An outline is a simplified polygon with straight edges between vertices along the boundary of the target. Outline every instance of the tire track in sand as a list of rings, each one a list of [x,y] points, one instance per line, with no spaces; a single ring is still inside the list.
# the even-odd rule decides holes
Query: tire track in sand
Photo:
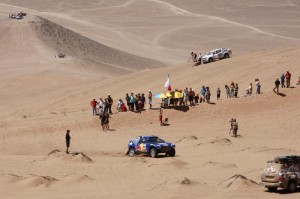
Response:
[[[159,0],[149,0],[147,1],[152,1],[166,6],[168,7],[174,12],[180,15],[190,16],[199,17],[206,17],[212,19],[213,19],[227,23],[238,26],[250,29],[258,33],[263,34],[270,36],[279,38],[283,39],[300,41],[300,39],[298,38],[290,37],[276,34],[268,32],[261,30],[258,28],[248,25],[237,22],[232,21],[224,18],[215,16],[193,13],[189,11],[176,6],[170,3]]]

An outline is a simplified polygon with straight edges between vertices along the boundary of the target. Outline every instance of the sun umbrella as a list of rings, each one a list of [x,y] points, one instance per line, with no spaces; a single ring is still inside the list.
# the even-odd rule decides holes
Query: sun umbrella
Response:
[[[167,98],[167,96],[165,94],[161,93],[157,94],[153,97],[158,98]]]
[[[167,97],[176,98],[182,98],[183,97],[183,93],[172,91],[167,93],[166,94]]]

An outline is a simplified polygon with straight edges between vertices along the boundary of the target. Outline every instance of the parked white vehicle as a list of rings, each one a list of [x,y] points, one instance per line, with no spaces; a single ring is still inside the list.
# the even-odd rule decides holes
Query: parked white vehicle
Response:
[[[232,51],[230,49],[224,48],[220,48],[213,50],[207,53],[203,56],[202,55],[201,61],[202,59],[202,63],[208,63],[218,60],[222,59],[229,58],[232,56]]]

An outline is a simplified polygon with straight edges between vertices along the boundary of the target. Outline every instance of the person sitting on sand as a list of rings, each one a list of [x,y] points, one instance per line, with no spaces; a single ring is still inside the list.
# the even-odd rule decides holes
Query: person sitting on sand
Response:
[[[296,85],[300,85],[300,78],[299,76],[298,83],[297,81]]]
[[[119,99],[117,105],[117,109],[120,113],[122,111],[121,106],[125,104],[123,103],[122,99]]]
[[[68,155],[69,151],[71,137],[70,134],[70,130],[67,130],[65,138],[66,140],[66,152]]]
[[[248,94],[251,95],[252,95],[253,87],[252,88],[252,83],[250,83],[248,90]]]

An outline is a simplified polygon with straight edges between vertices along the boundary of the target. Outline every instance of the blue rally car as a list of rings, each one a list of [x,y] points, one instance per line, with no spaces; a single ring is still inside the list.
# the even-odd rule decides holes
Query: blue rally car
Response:
[[[128,149],[127,154],[131,157],[132,157],[137,154],[145,154],[152,157],[152,158],[156,158],[159,153],[165,153],[166,156],[174,157],[176,152],[175,151],[175,144],[169,143],[171,142],[166,142],[160,138],[156,136],[138,136],[137,138],[131,139],[128,145]]]

